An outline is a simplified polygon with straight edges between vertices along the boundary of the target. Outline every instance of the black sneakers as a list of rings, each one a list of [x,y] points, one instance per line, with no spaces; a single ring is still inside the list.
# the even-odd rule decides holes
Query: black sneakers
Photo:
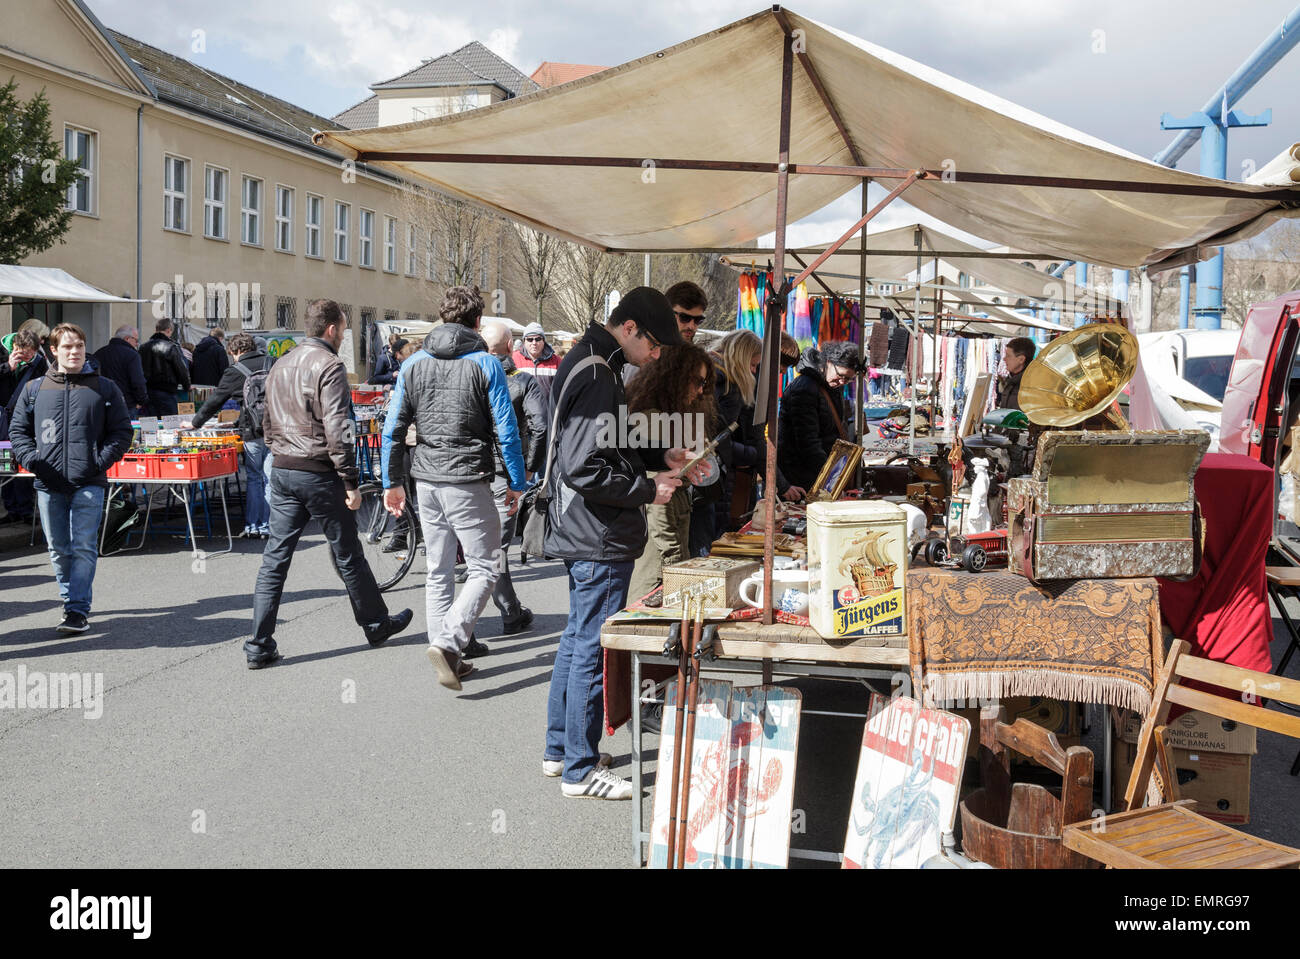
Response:
[[[385,643],[388,639],[404,630],[410,623],[413,616],[412,610],[408,608],[403,610],[398,614],[390,617],[373,630],[367,628],[365,632],[366,638],[371,647],[378,647]]]
[[[469,642],[462,652],[463,659],[472,659],[484,656],[489,655],[490,651],[488,647],[481,643],[471,634]]]
[[[503,620],[502,634],[507,636],[517,634],[526,631],[532,626],[534,619],[534,615],[530,608],[525,607],[521,607],[520,615],[515,620]]]
[[[71,634],[77,634],[87,632],[90,628],[87,617],[79,613],[73,612],[66,612],[60,624],[57,629],[60,633]]]
[[[270,667],[275,665],[283,660],[283,655],[277,651],[268,656],[257,659],[247,659],[247,668],[251,670],[256,670]]]

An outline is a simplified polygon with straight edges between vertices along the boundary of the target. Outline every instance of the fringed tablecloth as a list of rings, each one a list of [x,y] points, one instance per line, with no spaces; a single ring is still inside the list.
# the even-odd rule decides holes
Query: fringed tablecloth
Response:
[[[967,572],[921,568],[907,572],[906,589],[913,684],[924,693],[927,704],[976,699],[1000,699],[1013,696],[1043,696],[1067,701],[1104,703],[1146,714],[1152,697],[1154,666],[1163,660],[1157,584],[1153,579],[1093,580],[1065,581],[1036,586],[1023,577],[1006,571]]]

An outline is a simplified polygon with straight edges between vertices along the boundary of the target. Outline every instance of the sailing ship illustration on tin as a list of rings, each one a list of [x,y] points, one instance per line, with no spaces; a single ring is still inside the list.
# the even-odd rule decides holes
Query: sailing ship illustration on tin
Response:
[[[884,531],[869,531],[864,535],[849,541],[844,548],[844,555],[839,568],[840,576],[850,576],[859,597],[864,599],[884,594],[895,588],[895,573],[898,567],[889,554],[888,533]]]

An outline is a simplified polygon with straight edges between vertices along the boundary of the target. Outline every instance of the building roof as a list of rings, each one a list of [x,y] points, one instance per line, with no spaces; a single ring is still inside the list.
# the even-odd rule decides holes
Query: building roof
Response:
[[[333,117],[333,122],[348,129],[365,129],[378,127],[378,109],[379,97],[373,94],[363,100]]]
[[[498,86],[512,96],[519,96],[538,89],[538,85],[514,66],[477,41],[472,41],[459,49],[432,59],[397,77],[371,85],[372,90],[394,89],[428,86],[461,86],[487,83]]]
[[[597,73],[607,68],[602,66],[545,61],[531,74],[531,78],[539,87],[546,88],[555,86]]]
[[[311,146],[313,132],[340,128],[338,123],[227,77],[204,69],[195,64],[113,30],[107,33],[134,63],[156,90],[160,100],[213,115],[273,136]]]

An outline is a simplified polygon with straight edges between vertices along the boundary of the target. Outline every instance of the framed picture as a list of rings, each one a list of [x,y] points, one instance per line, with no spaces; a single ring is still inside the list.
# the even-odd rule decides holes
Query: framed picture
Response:
[[[818,500],[837,500],[845,490],[863,453],[862,446],[842,440],[837,440],[822,468],[812,489],[808,491],[808,502]]]

